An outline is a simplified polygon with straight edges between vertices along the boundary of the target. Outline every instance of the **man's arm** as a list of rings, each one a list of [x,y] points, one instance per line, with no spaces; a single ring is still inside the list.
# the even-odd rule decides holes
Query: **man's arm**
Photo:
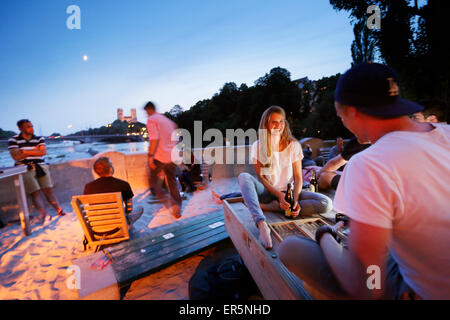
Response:
[[[319,171],[318,178],[320,178],[321,173],[326,172],[333,172],[337,170],[348,162],[348,161],[343,158],[341,154],[338,155],[326,163],[326,165]]]
[[[159,140],[149,140],[149,149],[148,153],[149,157],[148,158],[148,162],[150,169],[155,170],[156,168],[156,167],[153,161],[154,160],[154,156]]]
[[[25,150],[17,148],[13,148],[9,149],[10,154],[12,158],[16,161],[19,161],[25,159],[29,156],[37,156],[41,157],[46,155],[46,149],[45,145],[38,145],[32,150]]]
[[[149,156],[154,156],[159,140],[150,140],[149,143],[149,147],[148,152]]]
[[[377,227],[351,220],[350,225],[350,233],[348,249],[344,249],[329,233],[324,234],[320,241],[320,245],[324,253],[326,259],[341,285],[351,297],[362,299],[378,299],[382,298],[386,288],[385,280],[386,276],[386,265],[388,253],[388,244],[391,239],[391,229]],[[373,287],[377,282],[381,285],[379,289]],[[376,270],[380,271],[379,275]]]

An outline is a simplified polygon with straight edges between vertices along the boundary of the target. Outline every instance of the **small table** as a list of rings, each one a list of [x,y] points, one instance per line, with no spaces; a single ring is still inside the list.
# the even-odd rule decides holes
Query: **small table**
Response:
[[[23,179],[23,174],[27,172],[27,166],[18,166],[16,167],[0,169],[0,179],[10,177],[14,177],[14,185],[18,202],[19,208],[19,214],[22,228],[26,237],[31,233],[30,231],[29,212],[25,190]]]

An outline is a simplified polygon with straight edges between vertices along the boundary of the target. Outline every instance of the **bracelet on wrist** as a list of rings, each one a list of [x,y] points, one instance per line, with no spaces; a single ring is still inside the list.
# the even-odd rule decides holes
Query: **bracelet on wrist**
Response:
[[[334,237],[332,238],[336,239],[337,235],[336,232],[329,226],[327,225],[319,227],[316,231],[315,236],[316,243],[317,242],[320,246],[320,241],[322,237],[325,233],[328,233]]]

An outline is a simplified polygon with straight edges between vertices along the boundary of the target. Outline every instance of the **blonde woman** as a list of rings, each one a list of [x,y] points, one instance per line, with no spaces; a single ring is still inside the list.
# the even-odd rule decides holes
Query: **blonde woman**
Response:
[[[244,201],[250,212],[259,230],[261,243],[267,249],[272,248],[271,233],[262,210],[279,211],[288,209],[289,205],[284,198],[288,183],[294,182],[294,197],[295,203],[292,209],[292,217],[306,216],[329,211],[332,207],[331,199],[322,194],[302,191],[302,164],[303,155],[301,145],[292,135],[283,108],[273,105],[264,112],[260,121],[258,141],[253,144],[251,150],[251,158],[254,165],[257,177],[247,173],[240,174],[238,179]]]

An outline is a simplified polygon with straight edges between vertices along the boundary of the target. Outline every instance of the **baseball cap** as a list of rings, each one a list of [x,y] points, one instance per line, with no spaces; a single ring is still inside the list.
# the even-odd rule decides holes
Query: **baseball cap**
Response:
[[[353,106],[363,113],[379,117],[391,118],[414,114],[422,111],[424,107],[418,104],[400,97],[399,81],[397,73],[391,68],[385,65],[376,63],[365,63],[355,66],[350,69],[339,78],[335,92],[335,101],[345,105]]]

